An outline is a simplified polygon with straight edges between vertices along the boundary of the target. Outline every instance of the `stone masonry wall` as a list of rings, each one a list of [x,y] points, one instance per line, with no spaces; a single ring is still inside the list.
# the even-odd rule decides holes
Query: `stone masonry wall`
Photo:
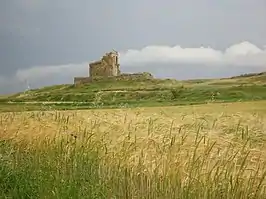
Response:
[[[74,83],[75,85],[80,84],[87,84],[92,82],[92,81],[90,77],[74,77]]]
[[[107,65],[104,63],[99,63],[95,64],[91,64],[90,67],[90,77],[102,76],[103,77],[111,76],[112,74],[112,67],[108,65]]]
[[[74,84],[85,84],[94,82],[105,81],[119,81],[124,80],[129,81],[144,80],[151,79],[155,78],[149,73],[145,72],[144,73],[140,73],[126,74],[122,74],[117,76],[101,77],[100,76],[96,77],[75,77],[74,80]]]
[[[120,68],[120,64],[118,62],[118,56],[117,52],[109,52],[111,53],[106,53],[102,58],[101,60],[94,62],[89,64],[89,77],[75,77],[74,80],[74,84],[85,84],[93,82],[103,81],[107,80],[108,81],[132,80],[140,80],[153,79],[153,76],[149,73],[146,72],[142,73],[125,74],[121,74]]]
[[[90,77],[103,76],[101,77],[115,76],[119,75],[120,70],[119,69],[118,58],[116,53],[110,52],[112,53],[108,53],[102,57],[103,58],[99,61],[94,62],[89,64],[89,75]]]

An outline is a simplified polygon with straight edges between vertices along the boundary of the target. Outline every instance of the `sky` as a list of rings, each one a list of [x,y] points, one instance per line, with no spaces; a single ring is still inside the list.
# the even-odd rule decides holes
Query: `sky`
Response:
[[[151,72],[155,77],[162,78],[188,79],[197,78],[212,78],[232,76],[245,73],[266,71],[266,0],[225,0],[221,1],[211,0],[138,0],[130,1],[118,0],[114,1],[94,0],[81,0],[77,1],[69,0],[0,0],[0,94],[12,93],[25,90],[29,87],[34,88],[56,84],[73,83],[73,76],[88,76],[88,63],[100,59],[103,54],[114,49],[119,52],[120,63],[122,72]]]

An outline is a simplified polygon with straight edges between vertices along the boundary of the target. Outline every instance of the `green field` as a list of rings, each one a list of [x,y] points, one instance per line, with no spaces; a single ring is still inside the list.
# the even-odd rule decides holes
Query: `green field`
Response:
[[[178,81],[170,80],[159,80],[131,82],[104,82],[76,87],[69,85],[61,85],[39,89],[0,98],[0,176],[0,198],[90,198],[101,199],[112,198],[131,199],[135,198],[160,199],[224,199],[266,199],[266,74],[256,74],[225,79]],[[89,110],[73,110],[75,109],[91,109]]]
[[[17,110],[69,110],[99,108],[136,107],[181,105],[200,104],[218,102],[251,101],[266,100],[266,73],[260,73],[251,75],[241,76],[233,78],[217,79],[209,79],[180,81],[168,79],[163,79],[127,81],[103,81],[80,86],[68,85],[57,85],[28,91],[0,98],[0,111]]]

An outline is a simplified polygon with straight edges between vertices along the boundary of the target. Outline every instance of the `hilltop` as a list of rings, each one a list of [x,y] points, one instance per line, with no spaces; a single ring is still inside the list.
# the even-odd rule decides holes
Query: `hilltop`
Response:
[[[174,105],[198,104],[212,102],[226,102],[241,101],[266,100],[266,73],[257,73],[255,74],[247,74],[229,78],[215,79],[198,79],[181,81],[170,79],[142,79],[113,81],[108,79],[97,82],[77,85],[72,84],[58,85],[31,90],[0,98],[1,104],[17,105],[21,103],[27,103],[34,110],[33,106],[48,106],[53,108],[66,109],[78,109],[99,107],[138,106]]]

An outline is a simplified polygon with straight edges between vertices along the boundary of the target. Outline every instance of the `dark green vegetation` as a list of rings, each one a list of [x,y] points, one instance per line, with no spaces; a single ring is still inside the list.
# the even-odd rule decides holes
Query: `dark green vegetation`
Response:
[[[266,100],[266,73],[260,73],[258,74],[248,74],[225,79],[211,79],[193,80],[181,81],[165,79],[167,80],[156,79],[152,80],[143,80],[129,81],[125,80],[117,81],[105,81],[83,85],[76,86],[72,85],[59,85],[32,90],[26,92],[20,93],[6,97],[0,98],[0,110],[4,111],[11,110],[22,110],[55,109],[82,109],[102,107],[109,108],[131,106],[152,106],[175,105],[179,105],[200,104],[210,102],[230,102],[239,101]],[[23,107],[19,105],[23,102]],[[13,102],[8,104],[6,102]]]

